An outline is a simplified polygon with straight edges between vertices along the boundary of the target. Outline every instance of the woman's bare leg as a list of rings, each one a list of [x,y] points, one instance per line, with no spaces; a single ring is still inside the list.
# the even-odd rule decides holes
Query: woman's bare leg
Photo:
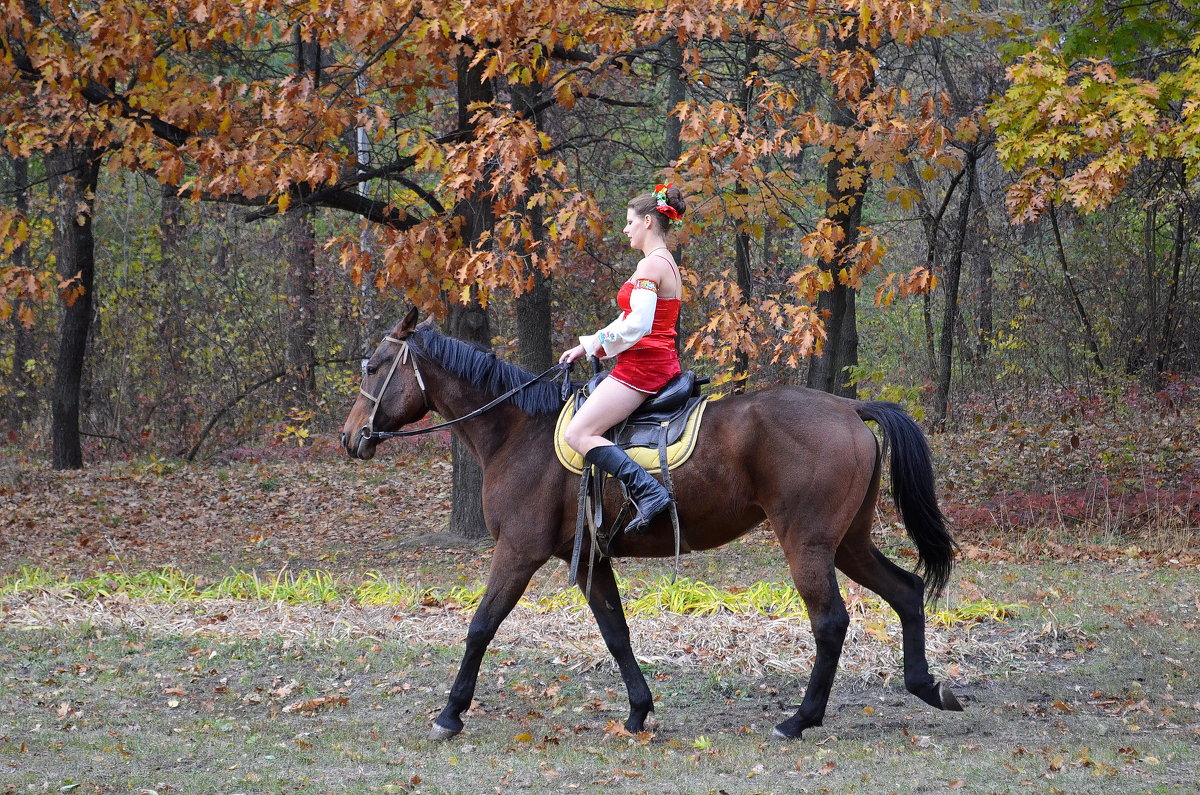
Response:
[[[625,419],[649,396],[610,378],[605,378],[575,414],[565,430],[565,439],[568,445],[577,452],[585,455],[594,447],[611,444],[601,434]]]

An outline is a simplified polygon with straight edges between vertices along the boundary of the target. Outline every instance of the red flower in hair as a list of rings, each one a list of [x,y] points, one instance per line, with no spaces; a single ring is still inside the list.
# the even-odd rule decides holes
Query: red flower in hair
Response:
[[[668,217],[669,219],[678,221],[682,219],[682,215],[673,207],[668,204],[666,194],[671,185],[669,182],[665,184],[656,184],[654,191],[657,211]]]

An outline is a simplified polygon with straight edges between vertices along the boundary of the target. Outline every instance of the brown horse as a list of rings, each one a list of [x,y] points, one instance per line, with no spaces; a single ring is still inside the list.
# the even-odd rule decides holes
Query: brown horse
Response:
[[[905,687],[938,709],[962,710],[951,690],[931,677],[925,653],[923,580],[891,562],[873,544],[870,532],[880,485],[882,451],[864,420],[877,422],[891,446],[891,475],[895,500],[935,599],[945,585],[953,564],[954,546],[936,502],[928,445],[916,424],[894,403],[854,401],[802,388],[780,386],[712,402],[707,411],[693,457],[673,473],[684,537],[693,551],[725,545],[767,519],[787,558],[792,578],[807,607],[816,644],[815,664],[800,709],[774,730],[781,737],[800,737],[805,728],[821,725],[849,623],[834,567],[888,601],[902,622]],[[557,384],[535,383],[488,411],[459,424],[456,429],[484,469],[483,504],[487,528],[496,541],[485,594],[471,622],[462,663],[448,699],[430,734],[435,739],[448,739],[463,730],[461,715],[471,704],[484,651],[538,569],[553,556],[567,561],[573,548],[579,481],[556,460],[551,439],[562,398]],[[418,326],[416,309],[396,326],[365,363],[361,392],[345,423],[341,441],[352,458],[371,459],[379,442],[372,433],[400,428],[434,411],[448,419],[463,417],[533,376],[481,349],[444,336],[428,325]],[[640,732],[652,708],[652,694],[634,656],[611,562],[601,557],[591,563],[589,606],[626,685],[631,705],[625,729]],[[675,553],[670,520],[659,517],[644,536],[617,538],[612,551],[615,556],[660,557]],[[605,511],[615,514],[619,496],[612,492]],[[579,583],[587,582],[587,547]]]

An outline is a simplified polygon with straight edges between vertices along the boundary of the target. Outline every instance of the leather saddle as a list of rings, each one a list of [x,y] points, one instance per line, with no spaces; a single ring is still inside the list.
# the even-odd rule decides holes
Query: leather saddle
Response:
[[[658,392],[649,398],[624,422],[614,427],[605,436],[621,447],[659,447],[663,426],[667,427],[666,446],[678,441],[686,426],[686,419],[703,399],[699,388],[710,381],[708,377],[698,377],[694,371],[685,371],[674,377]],[[609,373],[604,372],[596,375],[576,394],[576,409]]]
[[[698,388],[710,380],[706,377],[697,377],[693,370],[676,375],[657,393],[648,399],[624,422],[608,431],[604,436],[628,451],[636,462],[653,472],[649,459],[654,461],[664,485],[674,500],[674,491],[669,473],[671,468],[686,461],[695,445],[699,421],[707,400]],[[622,507],[614,521],[606,524],[603,507],[606,476],[594,477],[595,468],[583,465],[580,456],[580,466],[572,471],[581,472],[575,542],[570,567],[570,583],[575,584],[579,568],[584,536],[590,531],[592,542],[590,554],[612,557],[615,528],[621,526],[628,504]],[[576,392],[574,406],[568,404],[560,418],[560,427],[568,409],[576,410],[609,373],[599,373]],[[670,510],[675,542],[675,564],[678,571],[680,553],[691,549],[684,538],[673,502]],[[677,455],[671,461],[667,451],[673,444]],[[692,430],[684,444],[678,444],[690,426]],[[556,446],[562,464],[571,468]]]

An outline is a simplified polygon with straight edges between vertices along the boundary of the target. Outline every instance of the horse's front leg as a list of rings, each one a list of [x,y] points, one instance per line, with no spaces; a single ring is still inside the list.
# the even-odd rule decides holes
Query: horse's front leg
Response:
[[[462,731],[463,723],[460,717],[471,705],[483,656],[503,620],[507,617],[526,589],[532,576],[549,557],[530,557],[527,550],[515,550],[502,537],[494,551],[485,593],[473,617],[468,630],[464,655],[446,706],[435,721],[429,736],[435,740],[447,740]]]
[[[630,714],[624,726],[627,731],[636,732],[644,730],[646,719],[653,709],[652,695],[642,671],[635,658],[615,576],[610,561],[606,558],[594,562],[591,573],[591,592],[589,604],[607,647],[617,663],[628,693],[630,705]],[[588,576],[586,572],[580,572],[579,587],[586,592]]]

